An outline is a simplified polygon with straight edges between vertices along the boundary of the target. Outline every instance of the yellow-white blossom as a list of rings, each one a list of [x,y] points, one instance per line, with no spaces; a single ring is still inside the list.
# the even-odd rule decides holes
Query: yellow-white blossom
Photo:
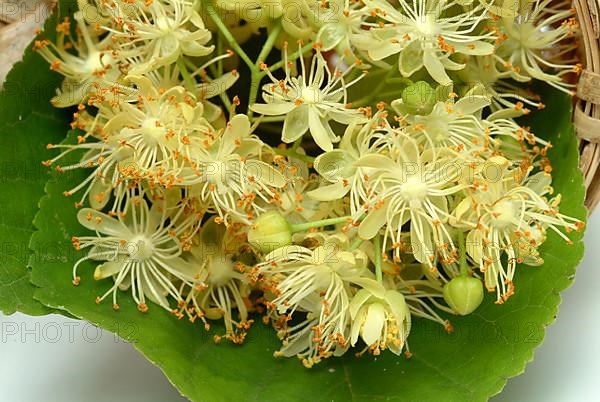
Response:
[[[121,75],[117,67],[113,53],[108,49],[112,39],[112,35],[102,36],[90,25],[85,23],[82,12],[78,10],[73,17],[77,24],[77,38],[73,37],[71,33],[71,20],[66,16],[63,22],[57,25],[57,36],[56,43],[46,40],[36,40],[33,48],[49,63],[52,70],[60,73],[65,77],[57,94],[51,101],[55,107],[67,107],[76,105],[86,101],[90,91],[95,91],[96,86],[119,86],[118,82]],[[75,53],[68,49],[75,48]]]
[[[364,121],[365,119],[361,112],[352,108],[347,99],[347,89],[364,76],[360,75],[347,83],[344,78],[354,69],[355,64],[343,70],[336,66],[332,72],[319,48],[313,56],[309,68],[306,68],[303,56],[299,57],[301,69],[298,76],[293,76],[287,60],[287,49],[284,49],[285,79],[279,80],[264,66],[272,83],[263,86],[263,94],[264,104],[255,104],[250,107],[255,112],[269,116],[285,116],[283,126],[281,138],[283,142],[290,143],[302,137],[308,131],[318,146],[325,151],[332,151],[333,143],[339,141],[339,137],[334,133],[330,123],[332,120],[342,124],[349,124],[356,121]]]
[[[140,311],[146,312],[148,308],[147,299],[170,311],[168,295],[180,303],[183,299],[181,293],[174,283],[176,280],[191,286],[195,282],[193,266],[182,259],[183,245],[186,241],[184,234],[194,222],[194,216],[186,216],[183,208],[168,204],[167,199],[154,200],[150,207],[143,191],[131,190],[127,194],[122,212],[113,216],[88,208],[81,209],[77,215],[78,222],[86,228],[96,233],[92,235],[73,237],[72,241],[77,250],[89,249],[88,254],[76,262],[73,268],[73,284],[78,285],[81,280],[77,270],[84,261],[104,261],[95,267],[94,279],[99,280],[112,277],[114,284],[101,296],[97,297],[97,304],[112,294],[113,307],[118,310],[117,297],[119,290],[129,290]],[[170,208],[177,208],[175,215],[171,213]]]
[[[249,120],[246,115],[239,114],[232,117],[225,129],[212,134],[214,139],[212,143],[205,144],[194,148],[194,152],[189,161],[189,166],[182,170],[180,185],[189,187],[189,196],[196,197],[212,206],[211,210],[216,213],[226,222],[232,219],[248,222],[254,217],[254,213],[264,210],[259,204],[257,198],[268,203],[276,196],[278,188],[282,188],[286,184],[285,176],[271,164],[260,159],[266,147],[264,143],[252,134]]]
[[[105,30],[113,34],[116,49],[121,59],[138,58],[129,70],[129,74],[142,74],[176,62],[180,56],[198,57],[207,55],[213,52],[214,46],[208,44],[212,36],[210,31],[206,29],[202,18],[194,8],[194,2],[186,0],[155,0],[149,3],[117,1],[113,2],[108,6],[113,22],[110,26],[104,26]]]
[[[186,260],[193,266],[195,283],[191,288],[181,307],[193,322],[200,317],[208,330],[209,326],[207,319],[214,320],[223,320],[225,327],[224,338],[235,343],[242,343],[245,338],[245,333],[253,321],[248,317],[248,312],[250,288],[248,279],[244,273],[244,264],[235,260],[236,256],[245,243],[239,236],[232,227],[227,228],[222,224],[217,224],[213,218],[203,225],[197,236],[191,241],[190,255]]]
[[[395,6],[384,0],[366,0],[365,3],[384,23],[382,27],[371,28],[372,37],[368,40],[365,36],[360,45],[374,61],[383,60],[395,54],[399,54],[398,69],[403,76],[408,77],[424,68],[435,81],[442,85],[451,85],[452,81],[446,72],[464,69],[465,65],[454,61],[451,56],[455,54],[476,55],[486,55],[494,53],[493,32],[480,32],[480,24],[488,17],[486,5],[478,4],[464,11],[453,11],[457,1],[440,0],[420,0],[412,1],[398,0],[399,5]]]
[[[497,303],[502,303],[514,293],[513,277],[518,263],[532,262],[539,266],[539,256],[531,248],[537,248],[545,238],[545,231],[550,230],[556,233],[567,242],[572,243],[562,230],[569,232],[582,229],[582,222],[557,212],[561,197],[547,198],[552,193],[551,176],[543,171],[532,174],[533,168],[512,168],[510,162],[502,157],[495,157],[494,162],[496,169],[486,169],[477,186],[457,207],[454,214],[457,219],[471,225],[466,241],[467,251],[476,266],[484,275],[486,289],[497,292]]]
[[[368,257],[359,250],[350,251],[347,237],[343,235],[332,235],[318,234],[308,238],[317,241],[318,246],[313,249],[302,246],[288,246],[275,250],[267,255],[259,266],[259,273],[267,278],[263,288],[274,297],[268,302],[277,314],[290,317],[296,313],[304,314],[305,318],[301,323],[285,325],[278,331],[284,345],[276,355],[289,356],[296,356],[302,360],[304,365],[309,367],[330,356],[343,354],[349,347],[349,332],[350,316],[349,305],[352,292],[352,285],[369,287],[374,285],[373,274],[367,269]]]
[[[516,17],[504,17],[499,19],[498,28],[502,35],[502,42],[495,55],[496,59],[504,69],[510,72],[511,78],[521,82],[526,82],[535,79],[542,81],[558,89],[570,93],[574,85],[567,81],[566,77],[580,71],[581,67],[571,58],[576,46],[573,39],[579,27],[574,15],[575,11],[570,1],[535,0],[528,2],[522,6]]]
[[[394,258],[399,259],[402,233],[405,229],[405,224],[410,223],[410,239],[413,253],[416,259],[433,269],[438,262],[447,263],[452,262],[454,250],[452,238],[446,223],[449,217],[448,197],[462,190],[464,186],[458,182],[461,167],[453,159],[443,155],[437,157],[435,152],[421,152],[417,142],[401,130],[394,130],[389,133],[388,142],[389,154],[380,153],[367,155],[356,161],[356,166],[371,168],[377,170],[369,179],[372,197],[366,203],[364,211],[366,215],[359,228],[359,235],[364,239],[373,239],[383,228],[384,240],[384,247],[389,244],[393,249]]]
[[[371,290],[361,289],[355,294],[350,303],[349,308],[352,321],[350,336],[350,342],[354,346],[360,337],[366,345],[366,349],[377,356],[382,351],[388,349],[396,355],[400,355],[411,329],[411,315],[403,295],[395,290],[387,290],[382,286],[373,286]]]

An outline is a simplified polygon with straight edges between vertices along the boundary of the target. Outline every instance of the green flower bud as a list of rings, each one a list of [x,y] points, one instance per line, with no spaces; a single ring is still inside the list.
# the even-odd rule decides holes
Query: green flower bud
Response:
[[[460,276],[453,279],[444,286],[443,293],[444,299],[454,312],[460,315],[468,315],[477,309],[481,303],[484,295],[482,282],[478,279],[473,277],[464,277]]]
[[[430,113],[437,100],[436,90],[430,86],[426,81],[419,81],[414,84],[409,86],[402,91],[402,102],[407,111],[411,114],[418,115],[425,115]]]
[[[527,151],[523,150],[523,145],[516,139],[512,137],[507,136],[503,136],[503,137],[500,143],[500,148],[502,155],[506,155],[506,157],[510,159],[519,160],[526,156]]]
[[[283,216],[276,211],[269,211],[259,216],[248,233],[248,240],[250,244],[258,249],[263,253],[267,253],[284,246],[290,245],[292,241],[292,233],[291,226]]]

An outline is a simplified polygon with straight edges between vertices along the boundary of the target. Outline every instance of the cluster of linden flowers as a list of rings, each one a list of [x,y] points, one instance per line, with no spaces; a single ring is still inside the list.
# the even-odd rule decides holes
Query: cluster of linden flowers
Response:
[[[582,228],[581,222],[559,213],[560,195],[553,194],[548,143],[512,119],[544,106],[528,84],[537,79],[569,93],[573,86],[569,78],[581,69],[572,56],[578,29],[569,1],[389,0],[261,0],[231,2],[223,0],[79,0],[79,11],[57,24],[55,40],[36,40],[34,48],[64,80],[52,102],[57,107],[74,107],[72,133],[63,143],[47,145],[58,153],[44,164],[61,172],[81,170],[83,179],[64,194],[75,199],[78,220],[88,233],[71,239],[76,249],[87,252],[73,267],[73,284],[80,284],[80,271],[94,262],[94,279],[112,283],[96,302],[109,299],[118,311],[118,298],[129,293],[142,313],[154,304],[209,329],[214,321],[223,322],[215,341],[243,342],[256,314],[275,329],[283,345],[276,355],[297,356],[307,367],[355,347],[357,352],[409,354],[407,342],[413,317],[434,320],[451,332],[450,314],[468,315],[482,303],[485,287],[501,305],[518,289],[512,280],[520,265],[542,265],[539,249],[550,230],[569,241],[565,233]]]

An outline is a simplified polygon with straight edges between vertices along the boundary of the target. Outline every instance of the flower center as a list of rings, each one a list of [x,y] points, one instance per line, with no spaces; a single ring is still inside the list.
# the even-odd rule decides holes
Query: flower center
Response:
[[[435,16],[430,14],[429,15],[417,16],[415,23],[417,29],[422,35],[427,37],[436,36],[440,31],[437,25]]]
[[[127,246],[127,252],[130,258],[135,261],[141,262],[146,260],[152,257],[154,251],[154,247],[151,240],[147,236],[143,235],[138,235],[129,242]]]
[[[537,46],[536,42],[538,39],[540,34],[538,28],[533,23],[527,22],[523,22],[515,26],[509,26],[507,30],[510,40],[503,42],[502,46],[504,47],[505,51],[514,54],[518,54],[523,49],[535,48]]]
[[[228,171],[226,162],[216,161],[211,162],[206,162],[204,165],[204,173],[207,181],[212,184],[221,185],[224,181],[228,174],[231,175],[234,170]]]
[[[426,184],[422,182],[420,178],[416,177],[409,177],[404,184],[401,185],[401,194],[406,200],[411,201],[424,200],[428,193],[428,189]]]
[[[104,66],[101,59],[105,58],[105,65],[111,63],[111,60],[109,56],[105,54],[104,55],[100,52],[96,51],[91,51],[88,56],[85,62],[84,72],[91,73],[103,70]]]
[[[175,34],[171,30],[167,28],[167,32],[160,40],[160,46],[161,56],[167,56],[177,51],[178,50],[179,42]]]
[[[234,265],[231,259],[221,254],[217,254],[211,260],[209,265],[209,269],[210,273],[208,277],[208,282],[216,286],[221,286],[227,284],[233,277],[235,272],[234,269]]]
[[[542,51],[552,51],[555,44],[547,41],[551,34],[550,32],[553,28],[547,26],[539,27],[532,23],[529,22],[522,25],[519,39],[520,49],[526,49],[524,50],[534,51],[538,49]]]
[[[506,228],[514,223],[514,220],[517,215],[517,208],[515,202],[511,200],[506,199],[498,202],[494,205],[493,210],[493,214],[496,220],[493,222],[494,226],[500,229]]]
[[[314,87],[306,87],[302,89],[300,96],[302,100],[306,103],[310,103],[312,104],[320,102],[321,98],[321,92],[318,88]]]
[[[145,140],[147,141],[148,145],[156,145],[163,137],[165,133],[165,129],[157,118],[152,117],[148,117],[142,121],[141,126],[143,130]]]
[[[448,123],[444,119],[438,118],[434,118],[429,121],[426,126],[426,129],[432,138],[434,142],[442,142],[448,138],[449,128]]]

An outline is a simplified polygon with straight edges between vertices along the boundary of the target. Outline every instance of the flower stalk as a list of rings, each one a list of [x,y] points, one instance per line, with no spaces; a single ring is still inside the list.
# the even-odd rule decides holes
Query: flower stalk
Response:
[[[325,219],[306,223],[292,224],[291,227],[292,233],[296,233],[306,231],[311,229],[341,224],[345,223],[346,224],[352,223],[352,218],[348,216],[344,217],[341,217]]]

